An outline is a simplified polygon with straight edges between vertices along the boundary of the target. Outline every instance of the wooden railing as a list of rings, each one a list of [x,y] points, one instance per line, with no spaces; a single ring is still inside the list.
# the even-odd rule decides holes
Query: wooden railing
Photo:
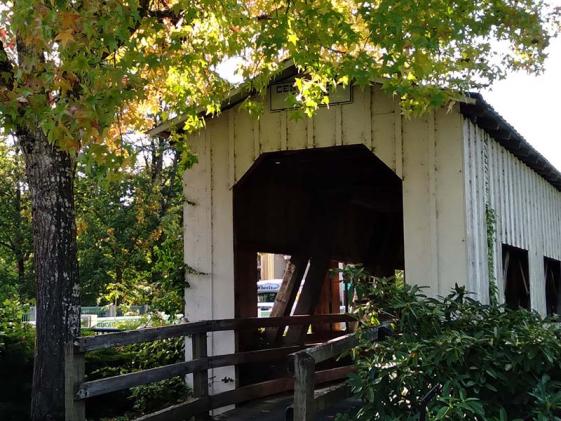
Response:
[[[207,332],[252,330],[269,327],[304,326],[319,323],[334,323],[355,321],[351,316],[343,314],[325,315],[213,320],[187,323],[156,328],[151,328],[87,337],[81,337],[66,346],[65,375],[65,401],[67,421],[85,421],[86,400],[92,397],[191,373],[193,374],[193,393],[194,399],[139,418],[138,421],[170,420],[183,419],[204,414],[213,409],[293,390],[294,386],[294,377],[284,377],[243,387],[213,395],[208,394],[208,369],[257,362],[275,361],[289,356],[303,347],[299,345],[213,356],[207,356]],[[192,340],[193,359],[191,360],[121,375],[89,381],[85,377],[85,353],[93,350],[170,338],[190,336]],[[332,381],[343,378],[349,373],[349,367],[314,372],[312,381],[318,384]],[[349,343],[349,339],[343,339],[342,342],[328,342],[333,349],[339,349],[341,343]],[[321,352],[311,348],[310,352],[317,357]]]
[[[314,379],[316,372],[316,364],[335,358],[355,347],[359,341],[356,332],[334,339],[314,347],[299,351],[289,356],[293,361],[293,369],[295,380],[293,406],[287,410],[287,419],[297,421],[312,421],[315,417],[315,413],[349,396],[351,391],[347,383],[341,383],[325,390],[316,397]],[[360,333],[370,340],[375,341],[379,339],[379,333],[384,330],[388,330],[389,323],[384,323],[380,326],[363,331]]]

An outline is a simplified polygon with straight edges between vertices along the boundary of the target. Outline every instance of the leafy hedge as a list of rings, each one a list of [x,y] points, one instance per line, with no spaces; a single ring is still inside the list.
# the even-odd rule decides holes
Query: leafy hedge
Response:
[[[184,361],[184,342],[182,338],[168,339],[126,346],[117,347],[95,351],[86,354],[86,364],[87,380],[93,380]],[[182,377],[175,377],[166,380],[93,398],[88,400],[87,411],[88,418],[97,419],[114,416],[118,414],[127,414],[133,417],[160,409],[177,403],[184,400],[188,397],[188,390]]]
[[[427,405],[427,420],[516,420],[520,419],[561,420],[561,335],[558,326],[541,318],[537,313],[524,310],[509,310],[503,307],[483,305],[471,298],[465,289],[457,286],[447,297],[438,300],[425,297],[417,287],[402,284],[391,279],[375,280],[356,267],[349,273],[362,304],[357,313],[366,325],[375,325],[381,314],[395,316],[394,336],[376,344],[363,338],[355,352],[357,371],[351,378],[352,389],[365,403],[354,420],[417,420],[422,409],[422,399],[434,388],[437,392]]]
[[[19,421],[29,419],[33,366],[35,331],[32,326],[21,321],[25,308],[17,299],[5,299],[0,305],[0,421]],[[86,354],[86,371],[88,380],[111,376],[183,361],[184,355],[182,338],[177,338],[94,351]],[[185,399],[189,394],[182,377],[176,377],[164,381],[89,399],[87,405],[88,419],[114,419],[125,420],[143,413],[151,412]],[[138,326],[128,325],[127,328],[134,328]],[[153,317],[152,322],[159,323]]]
[[[0,304],[0,421],[17,421],[29,419],[29,414],[33,365],[34,342],[35,338],[34,329],[29,325],[21,322],[25,308],[18,300],[5,298]]]

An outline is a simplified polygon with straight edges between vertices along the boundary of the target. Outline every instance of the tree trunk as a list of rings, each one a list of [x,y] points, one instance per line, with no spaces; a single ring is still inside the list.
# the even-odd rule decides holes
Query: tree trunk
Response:
[[[33,421],[58,420],[64,419],[64,344],[79,335],[80,323],[79,290],[74,200],[74,184],[75,160],[72,155],[59,149],[48,141],[40,131],[19,131],[18,138],[25,157],[26,173],[31,195],[32,211],[33,239],[37,310],[35,363],[33,376],[31,417]]]

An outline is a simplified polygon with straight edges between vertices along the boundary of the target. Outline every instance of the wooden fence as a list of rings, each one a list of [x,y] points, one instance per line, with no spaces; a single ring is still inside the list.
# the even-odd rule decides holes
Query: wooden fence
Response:
[[[314,402],[309,403],[314,384],[320,384],[345,378],[352,368],[343,367],[315,372],[315,364],[337,355],[352,346],[356,339],[352,334],[307,350],[304,354],[297,352],[304,347],[299,345],[213,356],[207,356],[207,332],[254,330],[267,327],[280,328],[287,326],[307,326],[318,323],[353,322],[353,317],[343,314],[325,315],[213,320],[188,323],[87,337],[81,337],[66,346],[66,368],[65,399],[67,421],[84,421],[86,400],[92,397],[191,373],[193,374],[193,399],[139,418],[137,421],[180,420],[205,414],[210,410],[288,391],[295,390],[295,402],[294,411],[296,420],[309,420],[309,414],[313,413]],[[193,360],[91,381],[85,381],[85,353],[93,350],[170,338],[192,336]],[[289,357],[292,353],[295,365],[295,377],[284,377],[242,387],[214,395],[208,394],[208,370],[212,368],[278,360]]]
[[[295,379],[293,405],[287,412],[287,418],[297,421],[314,421],[315,413],[349,396],[351,392],[348,383],[342,383],[329,388],[316,396],[315,392],[314,377],[316,373],[316,364],[339,356],[355,347],[359,341],[356,333],[349,334],[329,341],[314,347],[296,352],[290,356],[293,361],[292,367]],[[362,332],[369,340],[376,341],[379,337],[379,326]],[[384,329],[389,325],[385,323],[380,327]]]

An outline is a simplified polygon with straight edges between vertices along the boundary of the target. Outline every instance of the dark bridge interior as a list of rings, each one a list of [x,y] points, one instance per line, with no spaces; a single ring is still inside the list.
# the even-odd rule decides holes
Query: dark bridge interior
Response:
[[[256,291],[257,272],[256,252],[263,252],[290,255],[291,259],[275,302],[271,316],[287,316],[291,314],[312,314],[317,311],[323,285],[333,264],[339,262],[364,264],[374,276],[390,276],[404,267],[402,183],[396,174],[363,145],[308,150],[288,151],[263,154],[234,187],[235,297],[237,317],[255,317],[257,312]],[[282,339],[279,332],[267,332],[270,341],[301,342],[303,332],[290,330]],[[251,349],[250,338],[239,338],[238,345],[240,349]],[[304,285],[297,299],[297,293],[302,281]]]

